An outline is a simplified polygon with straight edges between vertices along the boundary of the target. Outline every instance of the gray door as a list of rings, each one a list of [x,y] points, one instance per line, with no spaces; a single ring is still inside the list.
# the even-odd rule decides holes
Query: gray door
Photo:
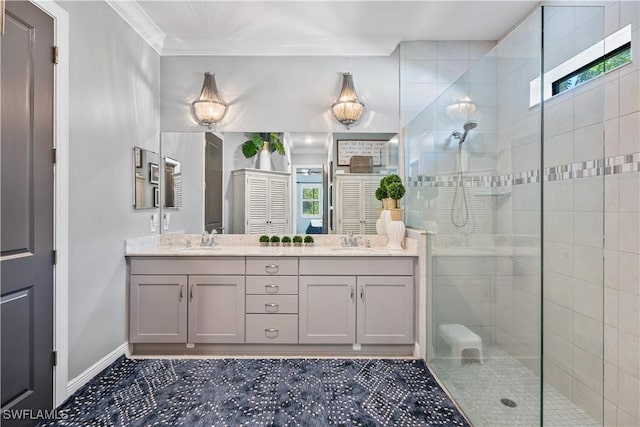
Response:
[[[209,231],[216,229],[218,233],[223,233],[222,220],[223,190],[223,176],[222,172],[223,164],[223,148],[221,139],[211,133],[205,133],[205,229]]]
[[[1,410],[47,409],[52,407],[53,383],[52,353],[53,345],[53,120],[53,65],[52,60],[53,20],[29,2],[10,2],[6,3],[6,33],[0,37],[1,63],[1,122],[0,129],[1,182],[0,295],[1,325]],[[9,421],[2,419],[3,425],[30,425],[36,423],[28,421]]]

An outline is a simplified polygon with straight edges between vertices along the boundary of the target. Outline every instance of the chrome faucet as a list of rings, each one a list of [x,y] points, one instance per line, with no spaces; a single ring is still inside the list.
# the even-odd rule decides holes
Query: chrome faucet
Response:
[[[202,247],[209,246],[215,246],[215,243],[216,244],[214,235],[218,233],[217,232],[214,228],[209,235],[205,229],[202,234],[200,246]]]
[[[348,233],[348,237],[343,237],[343,246],[350,247],[358,247],[358,239],[362,239],[362,236],[355,236],[354,238],[353,231],[349,230]]]

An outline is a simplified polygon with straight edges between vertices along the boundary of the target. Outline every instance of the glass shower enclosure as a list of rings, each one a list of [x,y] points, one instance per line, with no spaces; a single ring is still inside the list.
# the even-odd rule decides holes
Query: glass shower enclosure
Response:
[[[584,51],[604,55],[604,8],[603,7],[538,7],[466,73],[405,127],[406,221],[409,226],[428,230],[427,331],[427,363],[475,426],[603,425],[603,347],[604,77],[566,83],[566,90],[554,95],[556,83],[574,69]]]

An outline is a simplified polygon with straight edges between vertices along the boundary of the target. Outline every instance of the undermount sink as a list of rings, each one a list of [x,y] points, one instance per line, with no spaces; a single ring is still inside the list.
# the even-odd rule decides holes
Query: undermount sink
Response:
[[[197,246],[193,247],[187,247],[177,248],[172,251],[175,252],[186,252],[203,251],[207,251],[218,250],[222,249],[221,247],[217,246]]]
[[[331,248],[332,251],[348,251],[367,252],[371,252],[376,250],[374,248],[358,247],[337,247],[335,248]]]

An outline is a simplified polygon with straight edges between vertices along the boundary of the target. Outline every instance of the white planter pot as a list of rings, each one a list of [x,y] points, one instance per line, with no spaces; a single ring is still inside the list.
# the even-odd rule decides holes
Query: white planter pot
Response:
[[[388,238],[388,243],[387,248],[390,250],[403,250],[402,243],[405,236],[406,227],[403,221],[390,221],[385,224]]]
[[[376,231],[378,235],[385,235],[386,233],[386,226],[385,228],[386,223],[381,214],[380,218],[376,221]],[[382,211],[385,212],[389,212],[387,211]]]
[[[267,143],[266,142],[263,148],[260,152],[259,155],[258,164],[259,164],[258,168],[261,170],[271,171],[272,170],[271,161],[271,152],[269,151]]]

